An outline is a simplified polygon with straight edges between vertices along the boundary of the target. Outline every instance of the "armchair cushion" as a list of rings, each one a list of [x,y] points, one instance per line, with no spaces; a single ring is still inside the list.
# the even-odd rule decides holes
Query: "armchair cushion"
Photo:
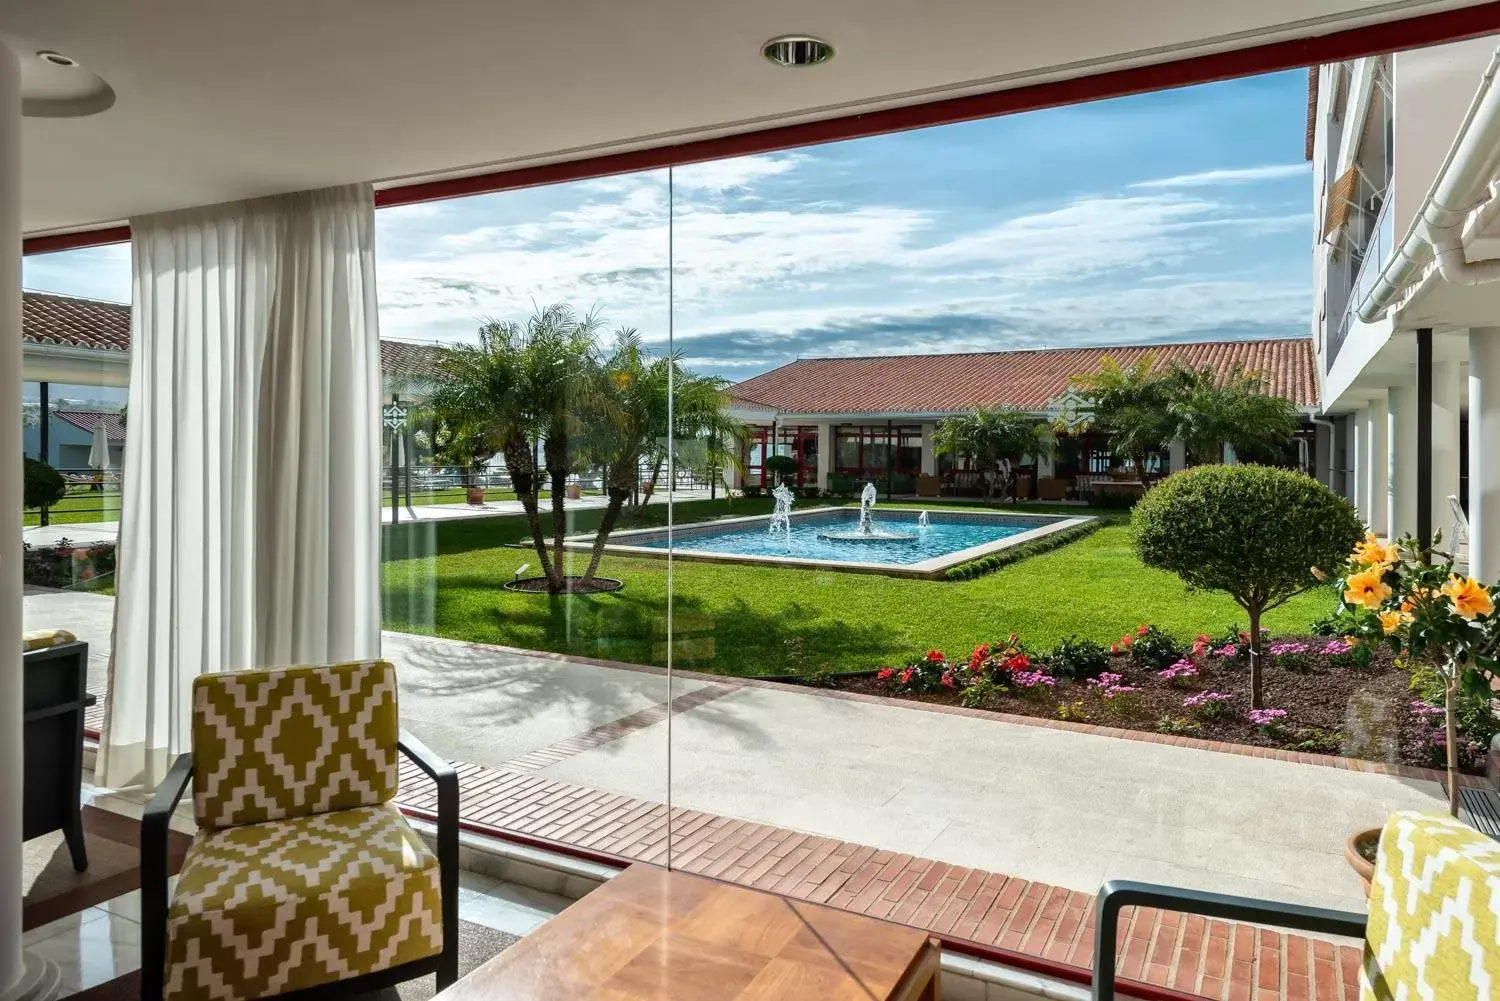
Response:
[[[398,787],[398,733],[396,676],[393,665],[383,660],[314,667],[297,667],[200,675],[193,683],[192,738],[195,762],[194,805],[198,826],[216,829],[381,804],[394,797]]]
[[[22,649],[23,653],[60,645],[76,642],[76,636],[67,630],[55,629],[46,629],[22,632]]]
[[[443,946],[439,863],[391,803],[198,833],[187,853],[168,912],[165,996],[170,999],[250,999],[351,979],[438,954]]]
[[[1450,817],[1398,812],[1390,818],[1382,833],[1372,884],[1361,988],[1363,1001],[1386,1001],[1397,998],[1489,998],[1500,990],[1500,844]]]

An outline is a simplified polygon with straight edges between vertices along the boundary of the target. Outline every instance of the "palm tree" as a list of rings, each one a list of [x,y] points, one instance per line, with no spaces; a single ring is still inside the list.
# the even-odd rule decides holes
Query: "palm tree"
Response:
[[[1052,439],[1044,423],[1025,411],[1014,408],[1002,407],[994,410],[981,409],[947,418],[938,425],[934,437],[934,445],[940,450],[954,455],[965,454],[974,458],[977,470],[983,475],[986,505],[993,503],[995,476],[1002,459],[1020,459],[1027,455],[1039,455],[1051,451]],[[1001,487],[1013,490],[1014,474],[1008,473]]]
[[[1168,406],[1173,398],[1172,379],[1169,373],[1158,372],[1154,355],[1148,353],[1126,368],[1107,355],[1101,359],[1099,372],[1074,377],[1073,381],[1092,406],[1093,424],[1109,433],[1112,452],[1130,458],[1144,482],[1147,459],[1150,453],[1166,447],[1176,434],[1176,421]]]
[[[503,454],[513,485],[525,513],[550,594],[561,593],[567,586],[562,546],[566,535],[565,482],[580,455],[580,417],[596,398],[597,352],[595,337],[600,322],[593,313],[580,317],[566,304],[556,304],[537,311],[523,323],[490,320],[480,328],[478,344],[442,347],[435,362],[438,376],[426,404],[448,432],[474,449]],[[541,483],[535,461],[539,445],[550,486],[553,511],[553,537],[550,554],[542,527],[538,499]]]
[[[1283,455],[1299,425],[1297,413],[1290,400],[1268,393],[1263,377],[1245,371],[1238,364],[1222,379],[1211,367],[1196,370],[1178,369],[1171,375],[1172,391],[1168,408],[1175,422],[1177,435],[1184,441],[1191,461],[1201,463],[1221,462],[1226,444],[1244,459],[1274,461]]]
[[[722,379],[700,376],[683,368],[679,355],[651,356],[634,328],[617,333],[615,349],[602,365],[597,382],[599,392],[583,435],[583,450],[594,464],[604,466],[608,504],[596,535],[584,581],[593,579],[608,539],[627,500],[633,495],[642,462],[650,463],[653,471],[648,482],[648,500],[663,467],[681,465],[688,445],[699,446],[706,462],[717,463],[720,469],[738,461],[737,443],[743,427],[728,415],[727,383]]]

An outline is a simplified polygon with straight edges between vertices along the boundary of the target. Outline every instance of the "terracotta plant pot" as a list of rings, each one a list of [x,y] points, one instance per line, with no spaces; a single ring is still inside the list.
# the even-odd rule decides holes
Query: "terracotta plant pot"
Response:
[[[571,483],[566,486],[566,499],[575,500],[581,499],[581,485],[577,483]]]
[[[467,503],[471,505],[483,505],[485,498],[485,492],[483,487],[475,486],[471,486],[467,488]]]
[[[1366,895],[1369,895],[1374,872],[1373,864],[1365,859],[1359,849],[1360,844],[1366,842],[1378,842],[1381,832],[1379,828],[1357,831],[1346,839],[1345,853],[1347,861],[1361,879],[1364,885]]]

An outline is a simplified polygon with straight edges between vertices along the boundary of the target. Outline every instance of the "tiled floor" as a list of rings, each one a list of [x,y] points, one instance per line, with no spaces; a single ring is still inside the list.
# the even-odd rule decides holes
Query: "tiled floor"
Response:
[[[673,810],[672,858],[675,868],[917,926],[944,935],[1087,971],[1093,944],[1093,900],[1090,894],[997,873],[687,809]],[[1234,923],[1139,908],[1121,927],[1120,977],[1219,1001],[1319,1001],[1356,998],[1359,948]],[[468,821],[626,860],[661,864],[668,858],[665,805],[553,780],[531,772],[459,765],[463,817]],[[401,776],[401,804],[421,812],[436,809],[431,786],[409,765]]]

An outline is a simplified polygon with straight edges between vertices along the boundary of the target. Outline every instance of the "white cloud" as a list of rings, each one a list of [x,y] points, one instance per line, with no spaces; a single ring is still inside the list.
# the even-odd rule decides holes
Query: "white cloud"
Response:
[[[787,173],[808,160],[807,154],[783,153],[743,157],[685,165],[673,168],[673,183],[678,189],[720,192],[747,187],[759,180]]]
[[[1165,189],[1240,184],[1310,175],[1311,163],[1297,163],[1269,165],[1241,168],[1220,169],[1155,179],[1132,183],[1128,187],[1136,189]]]

